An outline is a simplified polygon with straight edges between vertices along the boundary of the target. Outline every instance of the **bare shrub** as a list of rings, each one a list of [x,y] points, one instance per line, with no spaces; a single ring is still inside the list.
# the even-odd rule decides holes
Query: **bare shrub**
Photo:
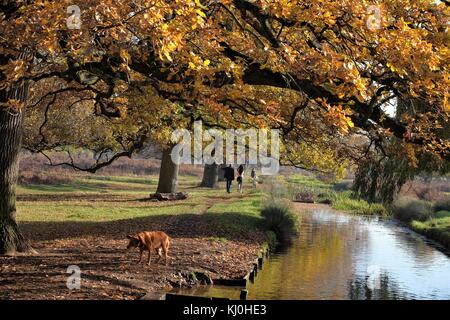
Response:
[[[24,153],[21,154],[20,170],[21,172],[20,183],[25,184],[33,183],[34,184],[51,184],[52,181],[57,184],[65,181],[72,180],[77,177],[90,175],[89,173],[81,171],[75,171],[72,167],[64,165],[60,166],[50,166],[47,158],[40,154]],[[99,170],[95,175],[112,176],[125,176],[136,175],[141,176],[158,175],[160,168],[160,160],[152,158],[151,159],[134,157],[132,158],[121,158],[117,160],[110,165]],[[203,166],[187,165],[181,165],[179,174],[183,176],[193,176],[201,178],[203,171]],[[80,167],[85,168],[92,166],[95,161],[89,153],[79,153],[74,156],[75,163]],[[54,164],[60,163],[69,162],[67,156],[63,153],[55,153],[50,155]]]
[[[428,180],[420,179],[416,179],[413,181],[408,181],[402,188],[399,194],[400,197],[414,197],[422,200],[431,201],[439,201],[443,200],[448,197],[443,193],[449,192],[450,188],[450,180],[443,178],[441,179],[432,179]]]
[[[431,202],[426,201],[412,198],[408,197],[402,197],[397,200],[394,204],[392,208],[393,213],[394,217],[402,221],[409,222],[413,220],[422,221],[429,219],[432,215],[433,211],[433,207]]]
[[[45,185],[55,185],[66,184],[70,183],[74,180],[74,176],[66,173],[49,173],[37,172],[39,173],[28,171],[21,171],[19,175],[19,181],[18,179],[19,184],[26,185],[38,184]]]

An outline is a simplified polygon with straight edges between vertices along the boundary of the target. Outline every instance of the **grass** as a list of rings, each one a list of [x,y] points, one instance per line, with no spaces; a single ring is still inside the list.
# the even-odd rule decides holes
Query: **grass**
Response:
[[[286,178],[286,182],[298,185],[301,185],[305,187],[314,188],[326,189],[330,189],[332,188],[332,184],[326,183],[319,180],[313,177],[309,177],[302,175],[298,174],[294,174]]]
[[[97,181],[120,184],[127,184],[150,185],[157,185],[158,183],[158,178],[155,176],[144,177],[140,176],[135,177],[121,176],[89,176],[85,179],[91,181]]]
[[[428,201],[405,197],[400,199],[394,204],[393,211],[396,218],[408,224],[413,230],[430,238],[440,243],[450,250],[450,212],[449,207],[450,201],[439,201],[434,204]]]
[[[300,185],[295,185],[290,187],[290,193],[292,194],[291,198],[296,201],[304,201],[311,200],[315,202],[327,204],[331,204],[335,201],[337,197],[337,193],[331,189],[320,188],[316,188]]]
[[[442,210],[440,211],[439,211],[433,214],[433,218],[440,219],[445,218],[449,218],[450,216],[450,210]]]
[[[204,205],[194,205],[184,204],[157,206],[129,206],[125,204],[109,203],[82,203],[78,202],[64,203],[32,202],[19,202],[19,206],[18,217],[20,221],[42,221],[49,222],[72,221],[76,222],[81,221],[98,222],[111,221],[151,216],[162,215],[197,214],[204,208]]]
[[[449,199],[437,201],[434,205],[434,209],[436,212],[441,211],[450,211],[450,196],[447,198]]]
[[[73,179],[71,182],[59,184],[34,184],[20,185],[18,188],[18,194],[35,194],[58,193],[104,193],[119,194],[140,193],[144,193],[148,194],[156,191],[158,180],[158,176],[141,176],[137,177],[117,176],[107,176],[93,175],[91,176],[84,176]],[[199,183],[193,176],[180,176],[179,183],[184,187],[196,187],[194,186]]]
[[[406,197],[402,197],[395,202],[392,209],[395,218],[408,223],[414,220],[419,221],[425,221],[431,218],[433,211],[433,206],[431,202],[412,198]]]
[[[332,204],[332,208],[338,210],[345,211],[353,214],[368,215],[375,215],[386,216],[389,214],[383,205],[375,203],[371,204],[364,200],[360,199],[354,199],[350,196],[348,192],[345,192],[338,195]]]
[[[263,197],[263,193],[254,193],[254,192],[243,198],[239,198],[230,202],[221,202],[215,203],[208,209],[204,215],[207,220],[209,225],[216,230],[220,230],[219,235],[246,235],[257,230],[262,229],[262,224],[263,220],[259,213],[262,199]]]
[[[270,203],[264,207],[261,211],[261,215],[264,219],[264,224],[266,228],[270,235],[275,234],[276,238],[279,242],[286,243],[290,241],[291,237],[297,233],[299,229],[299,224],[298,215],[293,214],[289,209],[287,205],[279,203]]]
[[[441,210],[433,214],[429,220],[422,222],[414,220],[410,223],[411,228],[417,232],[422,234],[444,245],[448,249],[450,249],[450,211]]]
[[[259,214],[263,193],[257,190],[247,189],[242,196],[237,193],[227,194],[224,187],[220,189],[213,189],[196,187],[200,181],[191,176],[181,176],[179,180],[179,190],[190,193],[189,199],[181,202],[154,202],[144,200],[152,193],[156,192],[157,176],[136,177],[132,176],[93,176],[78,177],[69,183],[53,185],[23,185],[18,188],[19,201],[17,214],[19,222],[44,222],[48,223],[71,222],[106,222],[148,217],[195,215],[203,214],[202,219],[206,219],[211,230],[211,241],[223,242],[232,237],[239,236],[248,236],[253,232],[263,231],[262,220]]]
[[[320,181],[314,178],[295,175],[294,176],[286,179],[290,186],[292,198],[297,200],[306,199],[311,199],[318,203],[330,204],[333,209],[347,212],[352,214],[369,215],[377,215],[386,216],[390,214],[382,204],[370,204],[366,201],[361,199],[353,199],[351,191],[348,190],[349,186],[349,182],[348,181],[340,183],[331,184]]]

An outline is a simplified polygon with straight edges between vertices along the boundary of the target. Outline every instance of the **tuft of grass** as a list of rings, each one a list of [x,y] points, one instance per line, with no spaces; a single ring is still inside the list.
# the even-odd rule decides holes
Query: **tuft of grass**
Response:
[[[277,236],[275,233],[275,232],[268,230],[270,231],[266,231],[265,236],[266,236],[266,240],[268,247],[270,250],[274,250],[276,247],[278,243]]]
[[[331,189],[319,188],[314,188],[306,186],[299,186],[295,185],[292,189],[291,194],[292,192],[292,199],[295,201],[310,201],[327,204],[331,204],[335,201],[337,197],[337,193]]]
[[[279,242],[289,242],[292,236],[298,232],[299,225],[298,216],[292,213],[286,205],[278,203],[273,203],[265,206],[261,211],[261,216],[264,218],[264,222],[267,230],[273,232]]]
[[[329,204],[331,204],[335,202],[338,197],[338,195],[335,191],[331,190],[322,190],[322,192],[317,193],[316,197],[316,201],[320,203]]]
[[[438,218],[436,219],[445,218],[450,218],[450,210],[441,210],[433,214],[433,218]]]
[[[427,201],[406,197],[404,197],[397,200],[393,205],[392,210],[395,218],[402,221],[406,222],[410,222],[414,220],[419,221],[425,221],[431,217],[433,212],[432,207],[432,203]]]
[[[438,212],[439,211],[450,211],[450,196],[449,199],[442,200],[438,201],[434,204],[434,211]]]
[[[333,202],[332,207],[334,209],[348,212],[353,214],[368,215],[374,215],[387,216],[389,213],[383,205],[377,203],[371,204],[364,200],[360,199],[355,199],[351,197],[351,192],[343,192],[338,194]]]
[[[293,191],[292,192],[293,194],[292,199],[295,201],[311,202],[315,202],[316,198],[317,190],[313,188],[304,186],[295,186]]]

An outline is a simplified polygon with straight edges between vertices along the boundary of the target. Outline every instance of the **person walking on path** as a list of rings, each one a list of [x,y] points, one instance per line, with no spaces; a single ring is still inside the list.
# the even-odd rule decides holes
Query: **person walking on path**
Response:
[[[228,193],[231,193],[231,189],[232,181],[234,181],[235,177],[235,172],[233,167],[232,169],[231,163],[229,166],[224,168],[224,175],[226,182],[226,188]]]
[[[255,168],[252,168],[251,175],[252,183],[254,188],[256,188],[257,184],[257,177]]]
[[[243,191],[243,184],[244,170],[244,166],[241,164],[238,168],[238,176],[237,180],[238,186],[238,190],[241,194]]]

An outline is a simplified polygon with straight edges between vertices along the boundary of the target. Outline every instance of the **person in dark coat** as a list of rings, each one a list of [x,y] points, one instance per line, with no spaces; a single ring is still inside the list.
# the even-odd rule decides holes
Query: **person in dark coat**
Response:
[[[224,175],[226,182],[227,193],[231,193],[231,189],[232,181],[236,180],[235,179],[235,172],[234,168],[230,165],[222,170],[226,171],[224,173]]]

